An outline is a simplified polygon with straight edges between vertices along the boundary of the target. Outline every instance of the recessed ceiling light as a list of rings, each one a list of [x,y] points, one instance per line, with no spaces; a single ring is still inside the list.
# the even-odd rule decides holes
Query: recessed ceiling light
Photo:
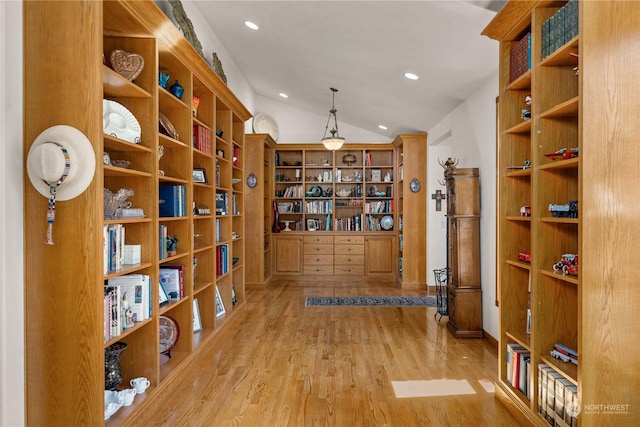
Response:
[[[288,98],[288,95],[285,93],[279,93],[279,96],[283,98]]]
[[[379,128],[383,130],[387,130],[388,129],[387,126],[383,125],[378,125]]]
[[[418,80],[419,78],[416,74],[408,72],[403,75],[408,79],[413,80]]]
[[[256,24],[250,21],[245,21],[245,25],[249,28],[253,30],[257,30],[260,28]]]

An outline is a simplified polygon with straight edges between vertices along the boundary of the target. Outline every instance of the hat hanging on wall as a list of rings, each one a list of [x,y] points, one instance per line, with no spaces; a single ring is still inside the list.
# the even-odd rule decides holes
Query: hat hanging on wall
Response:
[[[35,139],[29,151],[27,159],[27,173],[32,184],[37,191],[49,200],[47,218],[49,224],[46,243],[53,244],[52,235],[52,225],[55,219],[55,202],[73,199],[85,191],[93,179],[95,171],[95,153],[89,140],[82,132],[75,128],[67,125],[56,125],[45,130]]]

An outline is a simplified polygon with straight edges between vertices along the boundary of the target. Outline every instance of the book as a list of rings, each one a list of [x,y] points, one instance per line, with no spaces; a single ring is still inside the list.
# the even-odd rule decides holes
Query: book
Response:
[[[105,285],[105,298],[107,299],[106,304],[109,310],[105,310],[105,315],[108,319],[108,335],[105,339],[108,340],[120,335],[122,330],[121,323],[121,299],[120,288],[117,286],[113,286]]]
[[[142,274],[129,274],[108,279],[107,286],[119,287],[122,300],[127,300],[132,317],[132,322],[139,322],[149,318],[150,314],[149,296],[150,292],[149,285],[149,276]]]
[[[163,185],[159,187],[159,217],[177,217],[186,216],[186,203],[185,199],[186,191],[184,185]]]
[[[170,300],[180,300],[180,270],[173,268],[163,268],[165,267],[159,269],[160,284],[164,290],[165,293]]]
[[[164,269],[174,269],[178,270],[179,274],[179,297],[184,299],[185,295],[185,266],[182,264],[163,264],[162,267]]]

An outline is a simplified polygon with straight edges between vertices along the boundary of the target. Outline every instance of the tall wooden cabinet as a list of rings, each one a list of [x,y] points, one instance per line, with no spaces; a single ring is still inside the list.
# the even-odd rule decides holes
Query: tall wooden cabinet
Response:
[[[246,264],[246,285],[267,284],[273,275],[273,254],[272,229],[274,217],[273,205],[274,153],[275,141],[267,134],[246,134],[245,138],[246,150],[252,154],[245,158],[244,173],[245,206],[246,224],[246,258],[252,261]],[[255,178],[255,188],[248,185]]]
[[[47,199],[36,192],[25,175],[25,232],[26,418],[28,425],[118,425],[136,422],[147,402],[168,391],[170,381],[245,299],[245,190],[241,184],[245,159],[244,124],[251,115],[152,1],[118,1],[40,2],[24,2],[24,27],[38,30],[25,33],[24,44],[25,159],[35,137],[51,125],[68,124],[86,135],[94,149],[97,168],[90,186],[76,199],[57,202],[53,237],[56,245],[45,245]],[[141,274],[150,277],[150,317],[136,322],[118,335],[105,337],[104,282],[128,274]],[[117,341],[128,344],[121,358],[123,381],[120,387],[127,387],[131,377],[146,376],[152,384],[145,394],[136,396],[133,404],[104,421],[105,349]],[[126,244],[140,246],[140,261],[105,271],[103,228],[123,225]],[[132,142],[103,132],[103,99],[116,102],[133,115],[141,127],[140,140]],[[143,210],[145,216],[106,218],[103,202],[104,188],[116,193],[120,188],[133,189],[132,206]],[[184,278],[182,294],[163,306],[158,303],[160,270],[170,265],[182,265]],[[145,66],[133,82],[112,69],[109,56],[116,49],[141,55]],[[175,320],[180,332],[170,357],[159,353],[162,316]],[[180,189],[179,211],[169,216],[160,212],[160,189],[169,186]],[[158,84],[159,71],[172,75],[168,87],[177,79],[184,92],[180,98]],[[165,255],[167,243],[159,234],[163,226],[178,245]],[[202,330],[193,330],[194,303],[197,299]],[[127,167],[103,163],[103,153],[108,153],[111,160],[127,160]],[[216,293],[226,308],[226,316],[216,316]],[[193,112],[192,96],[200,100],[197,112]],[[216,212],[217,200],[226,201],[225,208]],[[198,171],[200,179],[193,179],[194,170]],[[225,258],[218,256],[224,246]]]
[[[640,205],[636,184],[640,179],[640,149],[637,143],[640,87],[636,71],[640,66],[639,50],[640,2],[577,1],[578,23],[577,32],[548,47],[549,20],[568,4],[563,1],[509,1],[482,33],[500,42],[498,173],[498,240],[497,267],[499,286],[500,321],[499,377],[495,394],[538,426],[547,424],[538,409],[543,404],[536,390],[545,383],[538,378],[539,363],[550,367],[577,390],[578,426],[637,425],[640,405],[639,346],[636,338],[640,323],[637,312],[640,295],[635,268],[640,247],[638,214]],[[510,380],[508,346],[530,353],[529,391],[517,388]],[[512,48],[530,32],[530,69],[517,76],[510,76]],[[549,356],[556,342],[574,349],[578,352],[578,366]],[[568,274],[554,272],[553,266],[565,254],[579,254],[579,269]],[[549,204],[565,204],[577,200],[577,217],[554,215],[549,209]],[[523,120],[522,109],[530,109],[530,120]],[[530,159],[531,167],[513,168],[523,164]],[[609,402],[617,407],[613,410],[602,407]],[[519,253],[530,253],[530,259],[519,257]],[[531,96],[531,106],[526,106],[527,95]]]
[[[394,139],[393,143],[396,148],[396,162],[398,170],[398,194],[397,198],[398,234],[397,281],[401,287],[406,288],[426,289],[427,280],[426,273],[426,244],[427,198],[426,193],[427,133],[419,134],[401,134]]]
[[[447,287],[448,321],[447,327],[455,337],[480,337],[484,336],[482,320],[482,296],[480,276],[480,213],[479,172],[477,168],[460,168],[450,165],[445,171],[448,228],[447,233],[447,264],[450,270]]]

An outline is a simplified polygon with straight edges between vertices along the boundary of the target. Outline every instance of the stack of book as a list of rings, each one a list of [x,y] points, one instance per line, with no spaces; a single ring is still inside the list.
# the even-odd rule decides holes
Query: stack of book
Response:
[[[150,318],[152,312],[151,293],[151,277],[144,274],[129,274],[108,279],[105,283],[104,288],[104,338],[105,342],[120,335],[123,330],[133,327],[136,323]]]
[[[161,185],[159,188],[159,217],[181,217],[186,216],[186,189],[184,185]]]
[[[519,390],[529,399],[531,399],[533,383],[531,380],[530,369],[530,352],[520,345],[512,343],[508,343],[507,346],[506,358],[507,372],[507,380],[514,388]]]
[[[125,227],[121,224],[111,224],[103,226],[103,258],[104,264],[103,269],[103,273],[114,272],[121,270],[124,263],[125,230]]]
[[[216,247],[216,276],[220,276],[228,273],[229,266],[228,259],[228,245],[224,244]]]

